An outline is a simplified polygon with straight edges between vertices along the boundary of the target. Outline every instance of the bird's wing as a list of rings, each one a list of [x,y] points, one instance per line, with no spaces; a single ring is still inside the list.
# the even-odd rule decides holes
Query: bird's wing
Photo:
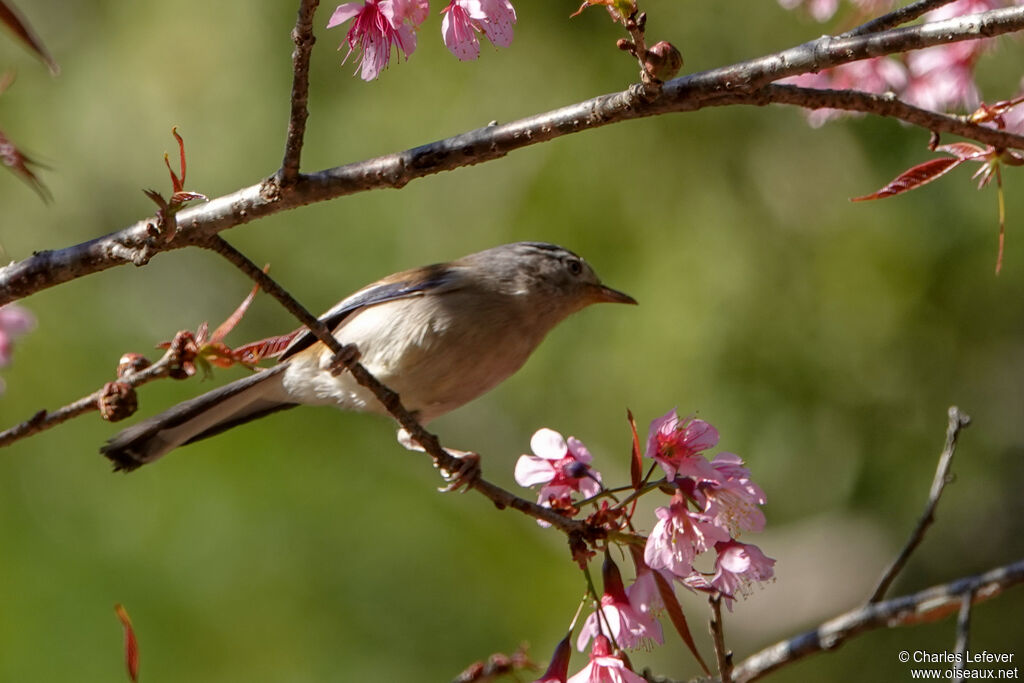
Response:
[[[362,289],[338,303],[318,319],[332,332],[353,313],[368,307],[395,300],[419,296],[429,291],[449,291],[457,286],[457,273],[454,269],[438,264],[438,265],[397,273]],[[303,327],[282,353],[279,360],[284,360],[309,347],[317,341],[316,335]]]

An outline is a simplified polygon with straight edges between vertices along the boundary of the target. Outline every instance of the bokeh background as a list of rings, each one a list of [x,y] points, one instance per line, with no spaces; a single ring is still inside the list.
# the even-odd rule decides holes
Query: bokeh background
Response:
[[[1005,269],[996,278],[996,194],[975,189],[966,168],[905,197],[867,204],[848,203],[930,156],[925,132],[878,119],[845,120],[813,131],[794,108],[713,109],[616,125],[514,153],[501,161],[278,215],[224,234],[316,311],[385,273],[524,238],[560,242],[587,257],[607,283],[634,294],[640,307],[593,307],[557,328],[521,372],[492,393],[432,425],[446,444],[483,453],[486,476],[511,488],[514,461],[542,425],[584,440],[608,481],[627,481],[628,407],[642,425],[673,407],[706,418],[722,431],[721,448],[742,454],[768,495],[768,531],[754,540],[777,561],[777,580],[738,604],[724,626],[738,658],[859,604],[923,509],[952,403],[971,415],[936,524],[894,589],[905,593],[1022,557],[1024,458],[1024,208],[1018,172],[1006,174],[1008,231]],[[546,662],[585,589],[561,536],[473,495],[440,495],[428,460],[401,450],[386,419],[309,408],[282,414],[188,448],[129,476],[113,475],[96,448],[120,428],[89,415],[0,452],[0,681],[123,681],[121,634],[112,605],[124,603],[137,625],[144,681],[449,680],[471,662],[527,641],[536,660]],[[6,260],[72,244],[124,227],[154,209],[140,189],[169,187],[161,154],[176,151],[169,130],[176,124],[188,145],[188,188],[214,197],[256,182],[279,165],[287,116],[294,2],[25,0],[18,3],[64,68],[56,80],[10,39],[0,40],[0,67],[17,69],[18,81],[0,100],[0,129],[50,168],[41,172],[55,199],[46,206],[13,176],[0,173],[0,239]],[[484,47],[478,63],[458,63],[441,44],[436,2],[413,57],[367,85],[334,49],[344,33],[323,29],[333,5],[319,11],[304,169],[320,169],[429,142],[497,120],[507,121],[622,88],[635,77],[635,65],[613,46],[619,34],[600,8],[569,21],[574,4],[520,0],[515,42],[507,51]],[[23,303],[38,317],[38,328],[18,344],[0,405],[3,427],[66,403],[109,381],[122,352],[148,353],[178,330],[223,320],[250,289],[247,280],[211,253],[177,250],[140,269],[125,266],[34,295]],[[826,29],[770,2],[651,3],[648,35],[678,44],[691,72],[775,51],[817,36]],[[953,623],[869,634],[774,675],[778,681],[907,680],[898,650],[945,651],[953,646]],[[1020,589],[975,609],[972,647],[1023,655]],[[1018,93],[1022,45],[1005,38],[979,71],[989,102]],[[148,415],[244,372],[235,370],[142,388],[140,415]],[[260,338],[295,326],[273,301],[261,296],[229,342]],[[698,673],[673,632],[668,646],[633,659],[677,679]],[[686,609],[707,657],[706,605],[695,599]]]

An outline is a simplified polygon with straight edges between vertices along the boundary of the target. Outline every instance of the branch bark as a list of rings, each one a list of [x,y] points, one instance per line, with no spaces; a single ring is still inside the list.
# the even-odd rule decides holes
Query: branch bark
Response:
[[[951,406],[948,412],[948,423],[945,444],[940,457],[924,511],[902,550],[892,563],[885,571],[868,602],[873,603],[880,601],[923,538],[927,530],[934,521],[934,513],[950,475],[950,471],[960,432],[970,424],[970,417],[960,412],[956,406]]]
[[[43,251],[0,269],[0,305],[82,276],[125,264],[143,265],[161,251],[197,245],[225,229],[300,206],[365,191],[401,187],[414,179],[501,158],[509,152],[578,132],[637,118],[734,104],[805,103],[890,116],[1004,147],[1024,148],[1024,138],[965,122],[954,117],[924,112],[882,96],[768,86],[771,81],[867,58],[959,41],[988,37],[1024,30],[1024,7],[1010,7],[944,21],[862,35],[838,38],[826,36],[779,53],[667,81],[660,96],[651,100],[640,85],[503,125],[493,125],[408,150],[305,175],[296,174],[294,184],[284,184],[276,174],[248,187],[178,213],[178,232],[169,242],[153,238],[153,219],[146,219],[117,232],[57,251]]]
[[[822,624],[817,628],[769,647],[747,658],[733,670],[734,681],[745,683],[756,680],[786,665],[813,654],[835,649],[851,638],[871,630],[904,626],[935,620],[961,611],[965,596],[971,596],[972,605],[994,598],[1010,587],[1024,583],[1024,559],[983,573],[965,577],[912,594],[882,602],[872,603],[845,613]]]
[[[302,147],[308,115],[309,71],[311,53],[316,40],[313,31],[313,18],[320,0],[302,0],[292,37],[295,47],[292,55],[293,65],[293,83],[291,95],[291,110],[286,140],[285,154],[278,177],[281,186],[288,186],[294,183],[299,174]]]

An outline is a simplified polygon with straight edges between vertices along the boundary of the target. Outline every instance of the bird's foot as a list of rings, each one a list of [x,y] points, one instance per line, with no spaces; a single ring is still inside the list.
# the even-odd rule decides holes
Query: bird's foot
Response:
[[[435,460],[435,467],[440,470],[443,478],[447,482],[446,486],[437,488],[442,493],[458,491],[464,492],[470,490],[481,475],[480,455],[476,453],[449,449],[444,450],[456,460],[457,464],[453,471],[440,466]]]
[[[445,448],[445,452],[457,461],[455,467],[451,469],[443,467],[435,460],[434,465],[441,473],[447,485],[439,488],[441,492],[468,491],[481,476],[480,457],[477,453]],[[425,448],[410,435],[405,429],[401,427],[397,434],[397,441],[408,450],[418,452],[426,452]]]
[[[347,366],[351,363],[359,360],[361,356],[360,352],[355,344],[345,344],[338,353],[331,360],[329,371],[334,377],[347,370]]]

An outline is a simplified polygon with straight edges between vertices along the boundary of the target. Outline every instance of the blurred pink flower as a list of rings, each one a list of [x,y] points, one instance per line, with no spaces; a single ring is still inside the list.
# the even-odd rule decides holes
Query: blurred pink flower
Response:
[[[374,80],[387,65],[395,46],[408,57],[416,48],[415,25],[408,23],[418,17],[421,22],[426,15],[425,0],[365,0],[365,3],[352,2],[339,5],[330,18],[327,29],[355,19],[346,36],[349,48],[343,63],[348,59],[357,46],[361,53],[359,57],[361,78],[366,81]]]
[[[903,97],[906,101],[922,108],[939,111],[958,106],[971,110],[975,109],[979,103],[978,89],[974,81],[974,69],[977,58],[992,45],[992,40],[972,40],[941,45],[908,53],[906,59],[909,78]],[[1006,3],[1002,0],[957,0],[924,15],[924,21],[939,21],[981,12],[1000,7]]]
[[[611,647],[608,638],[603,635],[597,635],[590,653],[590,662],[580,671],[568,679],[567,683],[646,683],[646,679],[630,670],[626,663],[618,656],[611,654]]]
[[[894,59],[886,57],[877,57],[845,64],[817,73],[808,73],[780,80],[781,83],[811,88],[843,90],[850,89],[879,94],[891,91],[900,92],[905,88],[908,82],[907,72],[903,65]],[[807,111],[808,121],[812,127],[819,127],[829,120],[852,114],[841,110],[823,108]]]
[[[978,90],[974,80],[974,64],[981,50],[980,41],[967,41],[956,44],[937,46],[909,53],[906,58],[910,82],[903,93],[903,100],[922,108],[937,111],[943,111],[951,107],[961,106],[969,110],[976,108],[979,102]]]
[[[0,367],[8,365],[10,361],[13,343],[15,339],[33,329],[35,325],[35,319],[30,311],[16,304],[8,304],[0,307]]]
[[[670,507],[658,507],[655,512],[659,519],[649,535],[644,549],[644,561],[652,570],[665,569],[680,578],[685,578],[693,572],[693,560],[699,554],[706,551],[719,542],[725,542],[730,540],[729,532],[717,525],[712,517],[705,514],[690,511],[682,494],[678,492],[674,495]]]
[[[787,10],[791,10],[803,5],[808,13],[816,20],[820,22],[824,22],[829,20],[834,15],[838,8],[839,0],[778,0],[780,6]]]
[[[463,61],[475,60],[479,55],[480,47],[476,32],[482,32],[495,47],[507,47],[511,44],[514,33],[513,25],[517,22],[514,8],[509,0],[452,0],[448,6],[443,10],[442,35],[445,45],[459,59]]]
[[[669,480],[673,480],[686,460],[716,445],[719,439],[718,431],[704,420],[692,419],[681,420],[674,409],[663,416],[652,421],[649,431],[645,456],[652,458],[662,466]]]
[[[1015,106],[1004,114],[1003,118],[1007,131],[1021,134],[1024,130],[1024,103]],[[1014,98],[1024,97],[1024,79],[1022,79],[1020,86],[1020,91]]]
[[[633,600],[643,597],[650,599],[650,594],[639,591],[633,595],[628,595],[623,585],[620,573],[614,562],[607,558],[603,566],[604,589],[599,608],[589,615],[580,630],[577,641],[577,649],[583,651],[590,639],[599,636],[603,626],[607,626],[611,632],[612,639],[622,648],[649,647],[652,642],[663,643],[663,636],[660,623],[654,619],[650,612],[650,603],[642,604]]]
[[[601,474],[589,467],[592,457],[585,445],[573,436],[565,440],[560,433],[543,427],[531,437],[531,448],[535,455],[522,455],[517,462],[515,470],[515,480],[522,486],[527,487],[539,484],[544,484],[539,493],[538,503],[550,505],[552,501],[567,497],[578,491],[584,498],[596,495],[601,489]]]
[[[766,581],[773,577],[775,560],[765,556],[757,546],[733,541],[716,544],[717,557],[715,565],[715,574],[710,583],[727,599],[727,605],[731,606],[731,601],[738,593],[745,596],[749,594],[750,586],[754,581]]]

